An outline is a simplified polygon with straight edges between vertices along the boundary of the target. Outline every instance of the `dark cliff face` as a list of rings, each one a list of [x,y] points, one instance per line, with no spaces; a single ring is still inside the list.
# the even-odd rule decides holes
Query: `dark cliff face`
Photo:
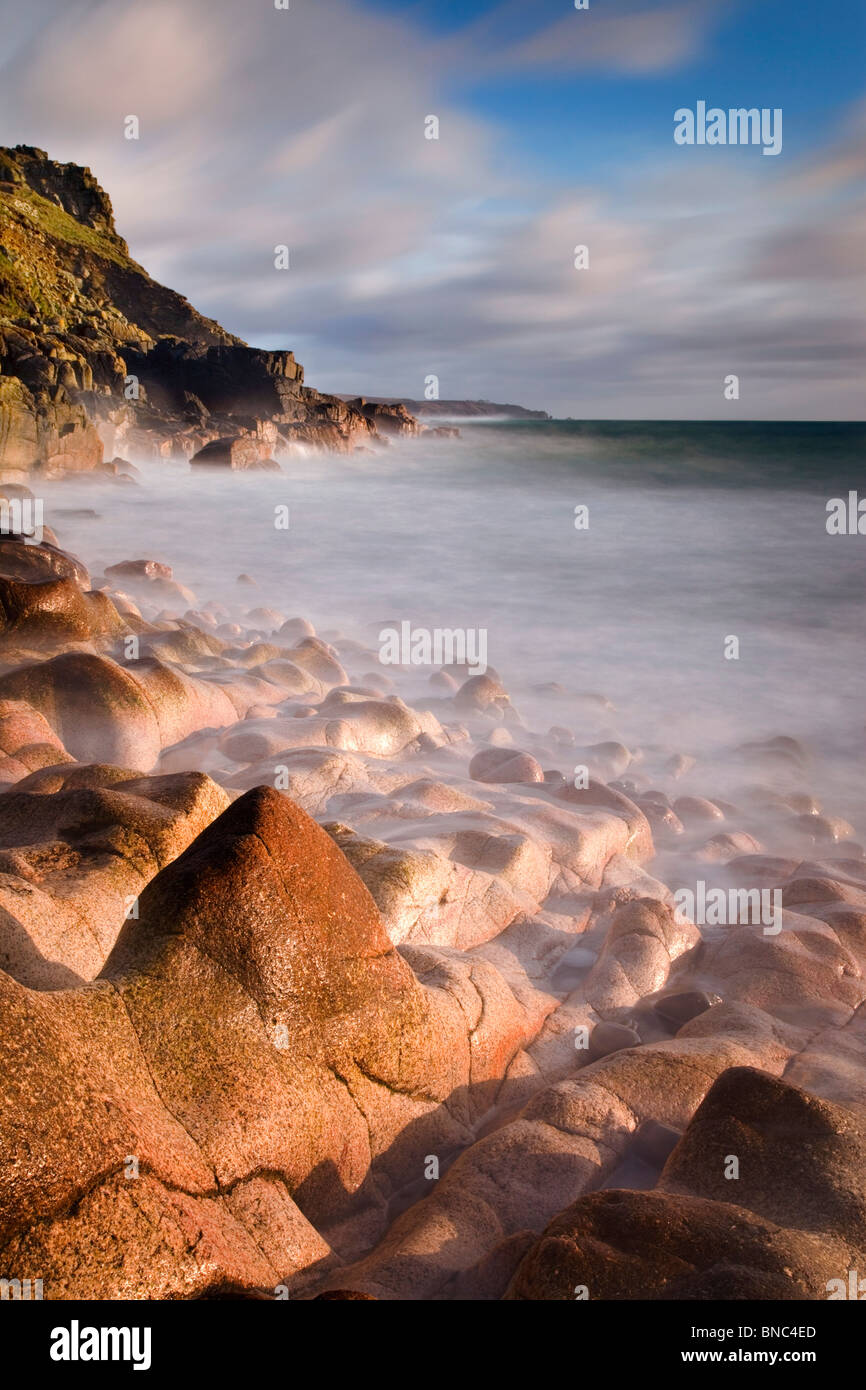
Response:
[[[0,181],[25,184],[35,193],[52,203],[84,225],[114,237],[125,254],[129,254],[126,244],[117,236],[110,199],[88,169],[72,164],[61,164],[51,160],[44,151],[32,146],[19,146],[12,150],[0,150]]]
[[[346,450],[357,437],[378,437],[376,414],[304,387],[303,369],[290,352],[255,350],[200,313],[181,295],[155,282],[133,258],[115,227],[110,199],[87,168],[55,162],[35,147],[0,148],[0,478],[20,477],[35,469],[52,472],[99,467],[104,451],[190,457],[213,439],[249,435],[259,440],[264,458],[298,440]],[[409,416],[399,424],[401,432],[415,432],[416,426]],[[381,412],[389,433],[396,427],[389,412]]]

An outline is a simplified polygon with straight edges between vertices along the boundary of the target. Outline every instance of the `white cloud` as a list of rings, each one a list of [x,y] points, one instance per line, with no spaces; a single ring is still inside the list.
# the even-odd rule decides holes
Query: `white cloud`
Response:
[[[40,144],[54,157],[90,164],[112,197],[120,230],[146,268],[238,334],[265,345],[295,347],[310,381],[324,389],[420,395],[428,372],[439,374],[444,395],[510,399],[575,415],[719,415],[722,375],[737,370],[743,378],[742,415],[859,415],[862,374],[862,271],[857,242],[863,227],[864,120],[856,110],[837,147],[811,163],[737,160],[735,151],[711,167],[676,149],[654,168],[634,168],[618,192],[587,187],[564,194],[500,147],[498,131],[441,97],[440,80],[478,51],[479,34],[438,47],[404,19],[371,14],[349,0],[297,1],[289,12],[236,0],[156,0],[145,7],[43,0],[29,35],[18,24],[0,88],[0,117],[7,141]],[[701,43],[708,12],[672,4],[631,18],[583,51],[582,61],[600,64],[677,63]],[[521,62],[544,65],[556,49],[551,30],[524,42]],[[273,270],[273,247],[290,244],[293,269],[284,275]],[[131,112],[142,118],[141,142],[124,141],[121,122]],[[590,245],[591,271],[574,271],[575,244]],[[441,140],[424,140],[424,117],[439,115]]]
[[[572,10],[561,19],[520,42],[494,53],[491,62],[495,66],[525,69],[546,68],[561,71],[581,71],[592,69],[639,75],[671,71],[701,54],[706,36],[721,12],[717,0],[681,0],[661,7],[615,5],[608,10],[600,6],[583,11]]]

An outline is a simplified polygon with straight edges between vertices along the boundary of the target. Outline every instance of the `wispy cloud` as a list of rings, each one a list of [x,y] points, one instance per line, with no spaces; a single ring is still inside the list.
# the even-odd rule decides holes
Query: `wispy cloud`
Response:
[[[547,69],[562,72],[602,71],[609,73],[641,75],[672,71],[698,57],[723,11],[717,0],[683,0],[669,4],[620,4],[608,8],[597,6],[581,13],[573,10],[518,42],[493,52],[487,61],[494,67],[525,71]]]
[[[482,49],[499,69],[539,72],[557,63],[647,73],[682,62],[709,40],[715,7],[678,4],[607,11],[578,47],[562,44],[556,23],[494,46],[477,28],[446,50],[405,16],[374,14],[350,0],[294,4],[289,12],[232,0],[149,0],[148,7],[41,0],[26,31],[19,17],[0,92],[3,139],[43,145],[55,157],[89,164],[113,197],[120,229],[146,268],[237,333],[265,345],[295,347],[312,382],[326,389],[420,395],[428,373],[438,374],[444,395],[509,398],[575,415],[719,415],[724,374],[742,375],[741,415],[856,415],[862,413],[864,172],[866,165],[863,112],[858,108],[820,157],[758,162],[731,152],[711,166],[665,142],[654,159],[605,182],[564,189],[513,152],[508,131],[441,94]],[[272,249],[281,242],[292,248],[292,271],[275,272]],[[123,118],[140,117],[141,141],[123,140]],[[424,140],[424,117],[434,112],[440,119],[440,140]],[[590,271],[574,270],[577,243],[590,246]]]

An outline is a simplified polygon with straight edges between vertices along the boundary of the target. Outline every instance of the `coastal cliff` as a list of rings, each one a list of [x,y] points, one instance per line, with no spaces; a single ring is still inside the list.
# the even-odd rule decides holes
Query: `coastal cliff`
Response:
[[[304,385],[304,370],[289,351],[266,351],[251,347],[196,310],[184,297],[154,281],[131,256],[115,225],[111,201],[88,168],[54,162],[39,148],[0,148],[0,479],[15,482],[37,472],[51,475],[110,467],[103,461],[120,452],[140,457],[191,458],[216,441],[246,439],[248,447],[221,451],[232,467],[266,463],[302,444],[345,451],[390,434],[415,434],[419,427],[405,408],[342,400]]]

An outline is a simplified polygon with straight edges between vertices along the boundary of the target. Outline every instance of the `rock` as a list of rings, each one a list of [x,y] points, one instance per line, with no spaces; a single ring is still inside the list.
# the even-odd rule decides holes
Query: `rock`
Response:
[[[469,776],[474,780],[493,783],[535,783],[544,782],[545,776],[539,763],[528,754],[512,748],[489,748],[479,752],[472,760],[469,767]]]
[[[328,1290],[315,1296],[315,1301],[351,1301],[376,1301],[372,1295],[353,1290],[338,1289],[334,1290]]]
[[[37,583],[57,579],[72,579],[84,590],[90,590],[90,577],[85,567],[76,557],[69,555],[50,543],[34,544],[20,540],[13,535],[0,535],[0,576],[26,583]]]
[[[125,630],[125,626],[109,597],[97,592],[82,592],[77,582],[71,578],[30,583],[0,578],[0,643],[1,647],[55,644],[76,640],[108,642]]]
[[[762,1009],[779,1018],[796,1020],[803,1026],[824,1026],[845,1019],[866,997],[862,971],[853,955],[830,930],[824,933],[813,930],[809,919],[801,918],[798,930],[790,925],[777,935],[767,936],[748,927],[728,928],[722,938],[707,949],[701,973],[725,999],[734,998]]]
[[[278,632],[279,638],[295,643],[302,641],[306,638],[315,636],[315,629],[306,619],[298,618],[292,618],[283,623]]]
[[[673,810],[679,819],[687,826],[699,824],[708,821],[724,819],[724,815],[717,805],[705,798],[689,796],[678,798],[673,804]]]
[[[672,1127],[653,1121],[647,1121],[640,1125],[635,1135],[634,1150],[639,1158],[654,1168],[661,1170],[682,1136],[680,1132]]]
[[[277,792],[261,787],[236,801],[141,892],[138,919],[127,920],[98,979],[86,988],[39,994],[0,972],[0,1042],[8,1060],[25,1048],[26,1064],[0,1068],[0,1264],[50,1271],[50,1297],[188,1297],[228,1287],[270,1288],[327,1258],[329,1242],[320,1234],[356,1202],[381,1224],[387,1211],[381,1193],[423,1170],[424,1155],[454,1149],[465,1131],[443,1103],[458,1090],[478,1097],[467,1118],[486,1109],[526,1031],[522,1010],[493,970],[427,951],[423,985],[388,942],[370,896],[326,833]],[[368,1290],[340,1270],[334,1287]],[[130,1154],[141,1164],[137,1181],[127,1178]]]
[[[108,763],[147,772],[153,768],[161,751],[203,728],[218,728],[234,724],[257,702],[278,703],[284,696],[277,686],[240,674],[224,684],[190,675],[145,656],[126,667],[102,656],[81,652],[65,654],[0,676],[0,699],[22,700],[41,713],[68,753],[80,761]]]
[[[804,746],[796,739],[786,736],[779,736],[773,738],[750,741],[741,745],[736,751],[746,756],[749,762],[759,759],[770,767],[790,768],[801,772],[808,764],[808,753]]]
[[[574,1300],[576,1289],[587,1289],[590,1300],[721,1299],[795,1299],[826,1297],[826,1281],[842,1256],[841,1247],[829,1247],[813,1234],[785,1230],[734,1205],[659,1192],[610,1191],[586,1195],[552,1222],[521,1263],[505,1297],[510,1300]]]
[[[670,841],[683,834],[685,828],[682,822],[671,807],[662,804],[657,800],[639,796],[635,802],[647,819],[653,834],[661,840]]]
[[[420,432],[420,425],[409,412],[404,404],[396,402],[378,402],[368,401],[363,398],[359,398],[350,403],[355,407],[369,420],[373,422],[384,435],[413,435]]]
[[[574,1024],[586,1024],[586,1012],[564,1020],[565,1059],[558,1064],[562,1079],[541,1087],[519,1111],[464,1150],[426,1198],[404,1212],[373,1251],[341,1271],[340,1279],[382,1298],[435,1297],[459,1277],[464,1297],[472,1291],[472,1271],[481,1270],[488,1255],[505,1238],[529,1230],[540,1231],[578,1197],[609,1179],[628,1156],[635,1130],[647,1118],[683,1131],[715,1078],[731,1066],[758,1065],[781,1070],[792,1053],[776,1023],[754,1008],[724,1015],[721,1009],[688,1025],[697,1035],[621,1049],[575,1072]],[[528,1056],[539,1056],[550,1069],[555,1054],[535,1041]]]
[[[455,706],[460,710],[471,711],[487,711],[491,709],[503,710],[509,702],[507,693],[498,680],[489,674],[471,676],[463,683],[454,697]]]
[[[249,611],[245,616],[244,623],[250,627],[263,630],[267,632],[280,632],[285,622],[284,615],[273,609],[259,607]]]
[[[696,760],[693,756],[680,753],[672,756],[668,759],[665,765],[665,770],[669,775],[678,780],[692,770],[696,764]]]
[[[10,472],[25,475],[40,461],[39,431],[35,402],[32,395],[22,381],[5,375],[0,377],[0,467],[5,478]]]
[[[61,989],[91,979],[99,972],[128,913],[147,881],[182,851],[229,804],[226,794],[201,772],[166,777],[136,778],[125,769],[69,763],[55,759],[55,764],[34,772],[0,798],[0,969],[33,989]]]
[[[799,815],[794,822],[795,827],[799,830],[806,839],[813,843],[842,841],[854,836],[853,827],[846,821],[841,818],[824,816],[812,814]]]
[[[699,851],[702,858],[710,862],[727,862],[735,857],[761,853],[762,847],[754,837],[744,832],[731,832],[712,836]]]
[[[18,782],[37,769],[73,760],[65,751],[61,741],[41,714],[24,702],[3,699],[0,704],[0,782],[8,784]]]
[[[574,750],[575,761],[585,763],[593,773],[605,778],[618,777],[627,769],[632,760],[631,752],[623,744],[613,741],[606,741]]]
[[[752,1068],[738,1067],[726,1071],[712,1086],[666,1165],[659,1184],[663,1191],[722,1201],[736,1198],[738,1205],[779,1226],[819,1232],[849,1244],[859,1252],[866,1250],[866,1135],[862,1119],[848,1109],[817,1098],[781,1079]],[[738,1159],[738,1176],[735,1182],[724,1176],[730,1169],[729,1154]]]
[[[674,1029],[678,1029],[721,1001],[719,996],[696,990],[673,992],[661,996],[654,1004],[655,1013],[666,1023],[670,1024]]]
[[[691,923],[678,922],[670,907],[651,899],[639,899],[625,904],[615,913],[600,955],[587,980],[585,987],[587,1001],[601,1018],[611,1018],[618,1010],[632,1008],[642,997],[661,988],[667,979],[672,963],[701,940],[699,932]]]
[[[429,679],[432,686],[446,696],[452,695],[459,689],[458,684],[454,677],[444,671],[440,670],[432,673]]]
[[[156,578],[172,580],[172,568],[168,565],[152,560],[125,561],[105,568],[105,574],[110,577],[128,581],[132,580],[147,581]]]
[[[33,467],[54,476],[96,472],[128,486],[135,471],[122,455],[216,463],[219,467],[280,469],[275,456],[297,444],[350,451],[358,441],[386,442],[391,433],[414,435],[420,427],[403,405],[344,401],[304,386],[304,371],[291,352],[251,348],[196,312],[182,297],[153,281],[130,257],[128,247],[115,228],[110,200],[86,169],[52,162],[42,150],[21,146],[0,151],[0,243],[4,316],[0,329],[0,471],[25,478]],[[136,399],[129,399],[130,376],[137,381]],[[115,457],[105,463],[103,439]]]
[[[279,464],[264,453],[259,442],[251,437],[238,436],[213,440],[193,455],[190,461],[193,465],[215,466],[238,470],[252,470],[281,471]]]
[[[159,723],[151,703],[138,683],[129,672],[106,657],[71,652],[0,677],[0,699],[24,701],[42,714],[68,752],[79,761],[108,763],[147,771],[155,764],[161,745]]]
[[[639,1045],[641,1040],[636,1030],[624,1025],[608,1022],[596,1024],[590,1036],[589,1043],[589,1055],[591,1059],[596,1060],[623,1049]]]

